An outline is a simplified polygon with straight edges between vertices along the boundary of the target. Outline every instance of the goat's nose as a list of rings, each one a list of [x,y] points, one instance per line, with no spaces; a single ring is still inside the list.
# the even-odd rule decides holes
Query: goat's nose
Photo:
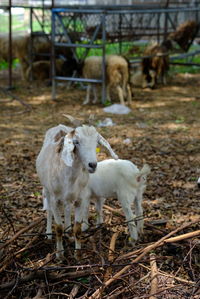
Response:
[[[94,162],[90,162],[89,164],[88,162],[88,166],[92,169],[95,170],[97,166],[97,163],[96,162],[92,163]]]

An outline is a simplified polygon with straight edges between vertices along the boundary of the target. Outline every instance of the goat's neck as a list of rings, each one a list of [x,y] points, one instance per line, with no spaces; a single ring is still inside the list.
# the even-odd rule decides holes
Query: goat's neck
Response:
[[[79,177],[80,173],[80,172],[86,174],[87,172],[88,176],[89,176],[88,172],[83,165],[79,157],[77,156],[76,156],[73,163],[71,170],[71,177],[73,181],[73,179],[76,180],[78,174]]]

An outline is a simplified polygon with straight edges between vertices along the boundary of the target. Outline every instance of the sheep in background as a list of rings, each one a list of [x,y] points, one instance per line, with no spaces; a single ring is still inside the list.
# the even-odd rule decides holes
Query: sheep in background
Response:
[[[97,224],[101,224],[103,221],[102,207],[106,198],[117,198],[121,205],[127,221],[131,238],[134,243],[138,238],[138,234],[143,234],[143,227],[144,223],[143,218],[143,207],[142,209],[143,194],[146,188],[146,177],[150,172],[150,168],[146,163],[140,171],[131,161],[125,160],[120,159],[116,161],[112,159],[108,159],[100,162],[98,162],[96,171],[94,174],[89,176],[89,181],[87,186],[89,198],[93,199],[95,203],[97,211]],[[85,214],[84,222],[87,223],[88,218],[88,214]],[[135,214],[133,212],[131,207],[134,202]],[[89,212],[89,208],[85,210]]]
[[[152,81],[152,77],[150,72],[151,70],[155,72],[155,84],[157,84],[159,80],[162,84],[166,84],[166,73],[168,72],[169,68],[169,60],[168,49],[162,44],[160,45],[156,43],[152,43],[154,44],[149,45],[144,52],[143,56],[147,56],[142,59],[141,67],[142,65],[142,71],[145,76],[148,83]]]
[[[31,74],[33,80],[37,80],[41,81],[49,79],[50,81],[51,77],[51,61],[45,60],[39,60],[41,61],[37,61],[33,62],[32,66],[30,65],[26,71],[25,74],[25,79],[29,81],[30,79],[31,81]],[[74,70],[77,70],[78,66],[77,61],[73,58],[69,60],[57,59],[55,61],[55,67],[56,75],[59,76],[71,77],[73,74]]]
[[[199,29],[199,23],[193,20],[187,20],[187,21],[183,23],[173,32],[168,35],[167,40],[175,41],[184,51],[188,51],[188,50],[197,34]]]
[[[113,158],[117,159],[117,157],[106,140],[99,134],[93,126],[82,125],[74,129],[63,125],[59,125],[48,130],[46,133],[43,145],[36,161],[36,167],[43,189],[44,202],[46,201],[48,206],[47,215],[47,235],[51,229],[51,219],[53,214],[56,225],[56,235],[57,257],[62,259],[63,253],[63,247],[62,240],[63,228],[61,214],[61,206],[64,206],[65,216],[65,227],[68,228],[71,224],[71,206],[75,205],[75,221],[74,225],[75,243],[75,248],[80,250],[81,246],[79,236],[81,232],[81,225],[87,204],[85,190],[89,177],[89,173],[94,173],[97,165],[96,154],[96,147],[98,143],[107,148]]]
[[[44,76],[44,73],[48,73],[47,69],[50,64],[51,48],[51,40],[49,40],[47,36],[43,35],[37,35],[37,33],[31,37],[31,35],[27,33],[23,35],[13,35],[12,40],[12,58],[18,58],[20,62],[22,79],[30,78],[29,77],[31,61],[34,63],[38,62],[32,69],[39,69],[38,65],[42,65],[42,76]],[[71,49],[67,47],[56,47],[55,54],[56,58],[61,58],[61,56],[63,60],[70,62],[66,65],[65,64],[66,69],[65,73],[69,73],[67,69],[68,67],[71,71],[72,65],[76,70],[78,66],[74,66],[74,62],[75,58],[74,59],[73,53]],[[0,37],[0,60],[9,61],[9,43],[8,34],[2,34]],[[31,58],[31,51],[33,56]],[[43,62],[47,60],[48,63]],[[46,78],[49,78],[49,73],[48,75]],[[32,45],[32,51],[31,49],[31,43]],[[43,61],[39,62],[38,61]]]
[[[149,73],[150,77],[150,81],[148,82],[146,79],[146,75],[144,74],[143,73],[141,68],[139,68],[132,71],[131,70],[130,81],[131,87],[151,88],[153,88],[155,85],[155,80],[156,74],[154,70],[150,70]]]
[[[24,78],[25,70],[27,69],[29,61],[28,62],[27,55],[28,35],[29,34],[25,34],[23,35],[13,35],[12,40],[12,59],[18,58],[22,67],[22,78]],[[8,34],[1,34],[0,37],[0,60],[9,61],[9,41]]]
[[[116,55],[106,55],[105,60],[106,83],[107,99],[111,102],[110,96],[111,88],[116,88],[121,105],[125,105],[124,98],[127,98],[129,104],[131,104],[131,92],[129,84],[129,67],[128,63],[124,57]],[[103,60],[101,56],[91,56],[85,59],[82,71],[83,77],[89,79],[102,79],[102,60]],[[88,104],[90,101],[90,92],[93,87],[94,97],[93,103],[97,103],[97,95],[95,82],[94,84],[88,83],[86,98],[83,104]]]

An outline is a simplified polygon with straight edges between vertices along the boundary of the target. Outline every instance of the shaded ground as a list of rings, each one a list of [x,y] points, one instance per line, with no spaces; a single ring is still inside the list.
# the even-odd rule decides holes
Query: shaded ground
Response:
[[[131,113],[127,115],[104,114],[101,105],[81,106],[85,95],[85,90],[59,88],[57,103],[51,101],[51,89],[38,84],[31,86],[17,83],[13,94],[32,107],[31,112],[21,113],[28,108],[15,101],[7,101],[11,98],[0,89],[0,118],[1,136],[0,159],[0,192],[1,198],[0,231],[1,235],[0,246],[4,247],[0,252],[0,298],[33,298],[37,299],[48,298],[88,298],[113,275],[123,269],[124,271],[120,278],[108,284],[101,292],[102,298],[149,298],[151,283],[151,269],[148,252],[142,257],[138,257],[149,245],[154,243],[170,232],[186,224],[186,228],[181,229],[175,236],[200,229],[200,206],[199,201],[200,193],[195,183],[200,173],[200,98],[199,93],[200,75],[177,75],[172,78],[168,86],[153,90],[144,90],[136,89]],[[40,149],[45,131],[50,127],[60,123],[67,124],[63,112],[87,120],[91,113],[95,114],[97,119],[101,121],[110,116],[116,126],[97,129],[106,137],[120,158],[132,160],[139,168],[146,162],[152,167],[144,197],[145,233],[133,249],[129,244],[126,225],[120,208],[116,200],[108,200],[105,207],[105,225],[100,229],[94,229],[95,212],[92,206],[90,218],[91,228],[85,235],[85,241],[79,262],[74,257],[72,240],[65,238],[66,258],[62,264],[56,264],[54,250],[54,241],[47,241],[45,234],[45,216],[42,210],[41,188],[35,170],[35,158]],[[200,241],[198,237],[191,239],[185,239],[181,241],[155,245],[155,253],[158,270],[158,293],[156,298],[200,298],[199,282],[200,264]],[[111,238],[117,232],[114,257],[109,257],[109,249]],[[99,160],[105,159],[107,154],[102,150],[99,155]],[[137,263],[131,264],[134,259],[138,258]],[[129,137],[130,143],[123,143]],[[98,298],[96,293],[93,298]]]

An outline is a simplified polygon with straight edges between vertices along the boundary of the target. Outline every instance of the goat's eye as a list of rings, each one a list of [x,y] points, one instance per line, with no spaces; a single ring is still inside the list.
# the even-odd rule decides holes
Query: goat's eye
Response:
[[[77,140],[75,140],[73,141],[74,145],[79,145],[79,141]]]

